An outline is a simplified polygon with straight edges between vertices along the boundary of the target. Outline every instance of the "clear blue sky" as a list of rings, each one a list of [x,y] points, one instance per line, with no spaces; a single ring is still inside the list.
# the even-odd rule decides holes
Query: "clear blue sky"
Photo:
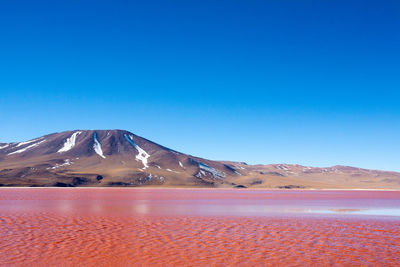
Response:
[[[76,129],[125,129],[176,150],[207,158],[243,161],[250,163],[295,163],[314,166],[349,165],[368,168],[400,171],[400,1],[306,1],[227,1],[209,0],[189,1],[24,1],[2,1],[0,12],[0,142],[22,141],[53,132]]]

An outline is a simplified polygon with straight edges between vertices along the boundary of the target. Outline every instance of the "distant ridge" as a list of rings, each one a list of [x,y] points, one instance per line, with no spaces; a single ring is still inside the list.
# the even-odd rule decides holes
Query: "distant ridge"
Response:
[[[0,186],[63,186],[67,187],[82,186],[151,186],[174,187],[223,187],[244,188],[248,187],[263,188],[302,189],[312,188],[363,189],[400,189],[400,173],[365,169],[345,166],[336,166],[324,168],[309,167],[288,164],[248,165],[243,162],[213,161],[181,153],[163,146],[124,130],[76,130],[50,134],[27,141],[14,143],[0,143]]]

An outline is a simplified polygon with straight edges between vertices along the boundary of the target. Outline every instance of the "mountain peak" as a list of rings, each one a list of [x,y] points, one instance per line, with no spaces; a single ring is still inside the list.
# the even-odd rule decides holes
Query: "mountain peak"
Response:
[[[169,149],[125,130],[113,129],[115,130],[76,130],[50,134],[27,141],[12,143],[0,143],[0,185],[15,186],[150,186],[238,187],[299,188],[400,188],[400,173],[375,171],[345,166],[337,166],[326,168],[317,168],[286,164],[256,165],[248,165],[242,162],[214,161],[192,156]]]

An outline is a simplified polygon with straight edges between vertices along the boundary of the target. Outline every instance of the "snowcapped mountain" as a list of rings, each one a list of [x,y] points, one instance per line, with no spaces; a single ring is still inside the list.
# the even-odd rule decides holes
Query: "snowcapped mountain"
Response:
[[[123,130],[76,130],[50,134],[27,141],[16,143],[0,143],[0,186],[151,186],[228,187],[307,188],[371,188],[400,189],[400,174],[393,172],[374,171],[350,167],[340,166],[325,168],[316,168],[297,165],[280,164],[270,165],[248,165],[244,163],[236,162],[213,161],[196,157],[175,151]]]
[[[79,185],[102,186],[174,185],[205,186],[210,186],[226,182],[222,179],[228,175],[232,176],[239,175],[225,164],[215,161],[211,161],[187,155],[162,146],[126,131],[118,130],[95,130],[84,131],[78,130],[51,134],[20,143],[0,144],[0,183],[7,185],[38,185],[49,186],[53,185],[64,186],[75,186]]]

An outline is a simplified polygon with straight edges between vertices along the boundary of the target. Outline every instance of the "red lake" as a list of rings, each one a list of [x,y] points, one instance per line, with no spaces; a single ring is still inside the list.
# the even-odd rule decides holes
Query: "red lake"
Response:
[[[400,191],[277,190],[191,189],[139,189],[117,188],[0,188],[0,266],[37,266],[52,265],[75,266],[267,266],[327,266],[361,266],[400,266]]]

